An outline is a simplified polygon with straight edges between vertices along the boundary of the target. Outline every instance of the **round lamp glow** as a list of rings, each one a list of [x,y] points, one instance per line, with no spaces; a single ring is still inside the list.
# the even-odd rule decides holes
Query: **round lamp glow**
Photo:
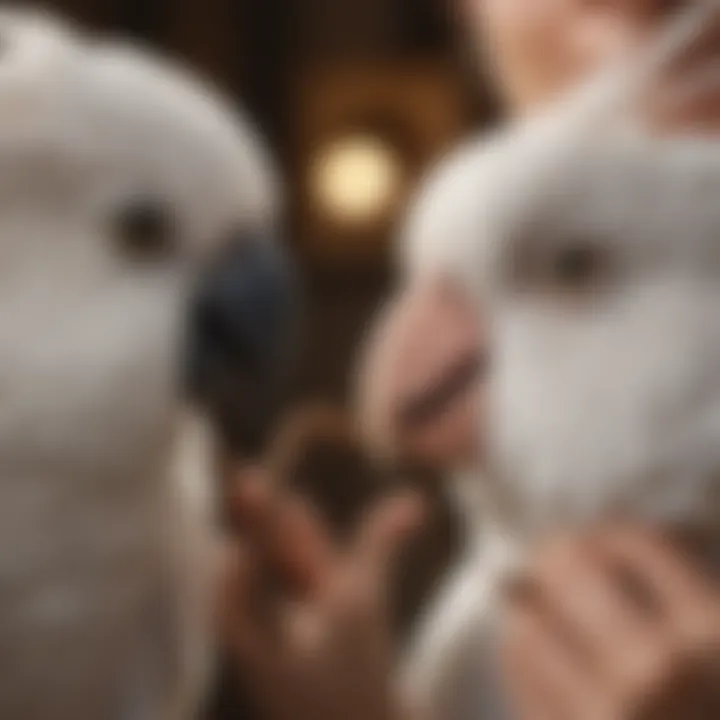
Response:
[[[354,225],[369,223],[381,217],[390,209],[402,186],[403,170],[401,158],[390,144],[375,136],[359,134],[341,138],[330,143],[321,150],[312,164],[310,181],[313,194],[321,209],[337,222]]]

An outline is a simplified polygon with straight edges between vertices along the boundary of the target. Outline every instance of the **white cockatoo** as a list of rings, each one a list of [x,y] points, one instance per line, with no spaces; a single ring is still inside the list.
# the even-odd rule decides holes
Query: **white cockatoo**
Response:
[[[441,281],[481,308],[492,354],[487,382],[488,427],[484,429],[485,465],[475,504],[464,503],[477,534],[469,544],[467,557],[443,591],[410,655],[405,687],[419,716],[439,720],[464,720],[505,717],[493,647],[494,591],[542,534],[616,515],[688,526],[705,537],[711,550],[720,549],[720,142],[709,137],[654,137],[634,120],[633,106],[671,60],[720,12],[720,2],[692,2],[642,57],[602,75],[546,113],[464,147],[428,184],[410,215],[404,246],[405,294],[422,285]],[[396,418],[377,429],[377,418],[387,418],[388,374],[383,366],[392,355],[392,336],[401,337],[407,319],[397,312],[380,325],[365,373],[366,428],[382,443]],[[454,397],[473,379],[461,373],[456,380],[438,377],[411,406],[423,410],[431,401],[450,416]],[[444,362],[457,375],[459,363]],[[436,402],[439,387],[446,393]]]
[[[288,285],[274,233],[279,201],[274,175],[253,132],[225,101],[183,69],[129,45],[95,37],[43,15],[0,11],[0,607],[0,717],[19,720],[177,720],[194,716],[210,666],[208,585],[212,559],[210,446],[201,412],[183,403],[181,366],[186,340],[201,348],[192,369],[204,386],[209,366],[230,367],[235,356],[261,364],[276,351]]]

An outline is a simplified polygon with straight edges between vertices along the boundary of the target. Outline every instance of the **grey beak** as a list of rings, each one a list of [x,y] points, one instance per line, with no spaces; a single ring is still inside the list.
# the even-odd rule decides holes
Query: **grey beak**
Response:
[[[274,240],[257,232],[240,234],[212,264],[202,278],[191,305],[187,365],[187,383],[192,396],[210,410],[233,444],[255,445],[266,430],[289,366],[298,304],[297,284],[289,259]]]

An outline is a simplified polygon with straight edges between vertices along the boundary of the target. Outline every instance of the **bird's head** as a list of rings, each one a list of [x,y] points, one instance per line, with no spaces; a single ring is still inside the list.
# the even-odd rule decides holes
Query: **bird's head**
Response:
[[[539,117],[462,149],[426,187],[411,215],[404,247],[404,287],[377,324],[363,372],[364,427],[372,442],[396,453],[422,453],[447,466],[463,463],[486,469],[495,510],[517,528],[529,532],[616,513],[666,518],[717,527],[720,486],[720,380],[720,265],[717,238],[720,227],[720,144],[711,139],[655,137],[627,126],[608,110],[627,78],[595,86]],[[471,439],[458,447],[459,436]]]
[[[6,11],[0,14],[0,232],[3,362],[8,377],[47,378],[48,387],[31,389],[54,400],[60,410],[70,403],[91,408],[111,392],[149,406],[160,393],[174,393],[180,380],[180,356],[191,396],[225,417],[231,407],[233,420],[252,426],[266,410],[263,390],[273,391],[285,361],[295,300],[292,274],[283,246],[281,192],[261,142],[249,123],[211,86],[180,66],[132,45],[92,36],[42,15]]]

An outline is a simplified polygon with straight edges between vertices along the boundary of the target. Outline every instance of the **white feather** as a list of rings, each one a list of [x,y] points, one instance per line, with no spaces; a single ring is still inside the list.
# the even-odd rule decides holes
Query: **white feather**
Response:
[[[244,121],[200,81],[179,68],[139,50],[86,36],[44,17],[2,11],[0,19],[0,221],[0,666],[0,717],[28,720],[177,720],[191,716],[198,703],[208,639],[203,633],[202,594],[207,587],[207,502],[193,489],[210,480],[207,442],[194,429],[178,430],[181,408],[175,390],[183,306],[194,271],[234,225],[267,222],[278,208],[274,179],[254,134]],[[177,260],[143,268],[120,254],[112,236],[114,213],[135,197],[162,199],[175,211],[180,240]],[[185,440],[180,475],[195,479],[183,485],[174,458],[177,437]]]
[[[720,247],[720,142],[695,138],[658,139],[628,120],[627,110],[660,69],[696,35],[700,22],[719,12],[719,2],[696,3],[633,68],[623,75],[616,69],[541,116],[465,147],[428,186],[410,220],[404,256],[410,279],[429,272],[449,276],[466,289],[490,319],[490,344],[493,354],[490,381],[490,466],[484,490],[494,501],[485,513],[496,542],[508,541],[507,573],[544,533],[617,515],[679,523],[704,531],[720,546]],[[467,577],[489,577],[486,553],[472,548],[459,584],[429,618],[421,643],[420,668],[410,674],[409,691],[434,720],[498,717],[495,691],[483,703],[472,683],[457,687],[462,678],[473,677],[486,689],[493,624],[492,591],[468,584]],[[596,271],[575,284],[563,280],[562,260],[576,248],[592,249]],[[498,584],[502,570],[487,582]]]

